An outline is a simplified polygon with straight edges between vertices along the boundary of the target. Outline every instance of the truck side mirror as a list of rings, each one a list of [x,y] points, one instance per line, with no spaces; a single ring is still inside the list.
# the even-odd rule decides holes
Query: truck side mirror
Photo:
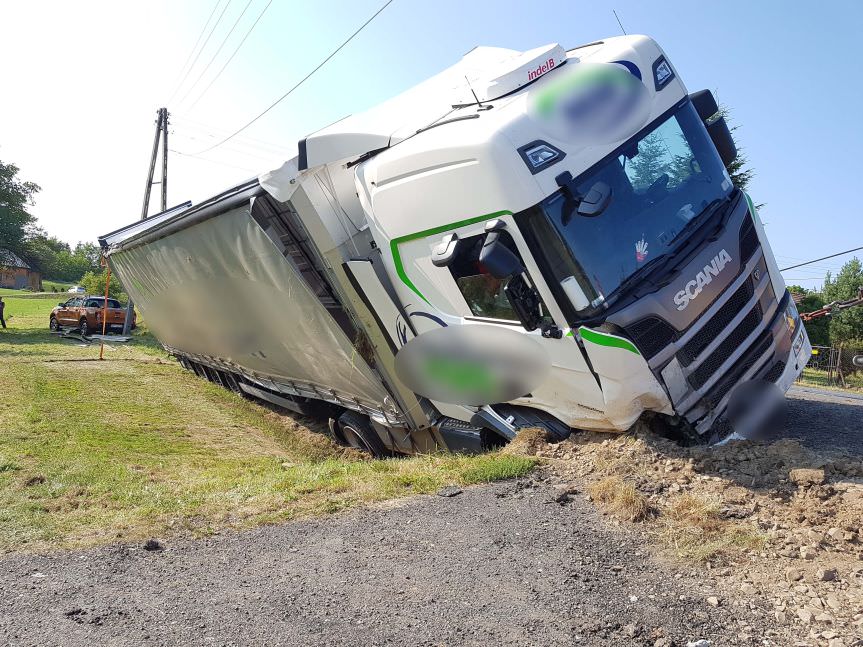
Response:
[[[724,117],[720,117],[707,125],[707,131],[717,150],[724,165],[727,166],[737,157],[737,149],[729,128]]]
[[[608,206],[611,200],[612,194],[612,189],[607,183],[600,181],[596,181],[590,188],[580,201],[577,208],[578,215],[586,217],[596,217],[602,214]]]
[[[505,279],[523,272],[524,268],[518,257],[507,247],[499,241],[499,231],[492,231],[486,235],[478,260],[494,278]]]
[[[439,267],[447,267],[452,263],[455,257],[459,242],[458,235],[453,232],[444,236],[440,244],[435,247],[432,251],[431,259],[434,266]]]
[[[728,166],[737,156],[737,149],[724,116],[719,115],[719,107],[710,90],[702,90],[688,95],[700,118],[705,124],[709,135],[724,165]]]
[[[710,90],[700,90],[689,95],[689,98],[696,110],[699,117],[703,122],[707,122],[719,112],[719,108],[717,103]]]
[[[504,226],[491,223],[489,229],[480,252],[478,260],[493,277],[499,279],[509,279],[504,289],[504,293],[522,325],[526,330],[531,331],[537,329],[542,322],[541,302],[538,292],[525,278],[524,273],[525,269],[518,256],[499,240],[500,231]]]
[[[510,279],[504,289],[504,293],[522,325],[528,331],[532,331],[538,328],[542,322],[541,302],[539,295],[534,287],[529,285],[523,274],[518,274]]]

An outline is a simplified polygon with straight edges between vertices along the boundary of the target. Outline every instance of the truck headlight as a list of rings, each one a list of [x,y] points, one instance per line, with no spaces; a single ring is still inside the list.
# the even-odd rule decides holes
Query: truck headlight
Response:
[[[532,174],[536,174],[548,167],[562,160],[565,156],[564,152],[548,143],[540,140],[538,140],[519,148],[518,151],[524,161],[528,167]]]
[[[786,309],[785,316],[786,324],[792,337],[793,337],[798,327],[799,315],[796,306],[792,300],[789,300],[789,303]]]
[[[664,56],[657,59],[653,64],[653,72],[656,92],[662,89],[674,78],[674,73]]]
[[[805,335],[801,332],[798,336],[793,345],[793,349],[795,356],[799,355],[805,339]]]

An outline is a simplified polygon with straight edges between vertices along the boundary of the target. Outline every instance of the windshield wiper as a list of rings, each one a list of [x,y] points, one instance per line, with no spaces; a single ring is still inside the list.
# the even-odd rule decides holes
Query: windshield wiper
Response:
[[[637,285],[645,282],[649,276],[666,267],[672,261],[672,257],[669,253],[653,259],[636,270],[621,282],[611,295],[615,300],[628,292]]]
[[[674,246],[675,241],[688,240],[688,234],[706,224],[720,211],[722,206],[730,202],[730,197],[714,199],[702,210],[700,214],[690,220],[675,236],[669,243],[670,250],[665,254],[653,259],[636,270],[619,284],[610,296],[616,300],[630,291],[639,284],[647,282],[649,277],[665,269],[680,259],[680,245]],[[651,282],[652,287],[657,285]]]
[[[686,236],[684,235],[691,232],[707,222],[715,215],[719,212],[721,206],[728,203],[731,199],[728,197],[713,199],[699,214],[687,222],[679,232],[672,239],[668,245],[672,245]]]

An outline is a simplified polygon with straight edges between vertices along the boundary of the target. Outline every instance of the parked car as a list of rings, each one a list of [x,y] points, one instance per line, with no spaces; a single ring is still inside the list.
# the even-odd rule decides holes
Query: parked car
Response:
[[[101,296],[86,296],[69,298],[65,303],[59,303],[51,312],[49,326],[52,331],[59,331],[62,327],[77,328],[86,336],[95,333],[101,333],[103,326],[103,316],[105,312],[105,298]],[[109,297],[107,305],[107,330],[116,329],[122,329],[125,321],[125,308],[115,299]],[[133,311],[132,329],[136,328],[136,315]]]
[[[75,285],[70,287],[67,291],[67,293],[76,294],[82,294],[86,293],[86,289],[81,286]]]

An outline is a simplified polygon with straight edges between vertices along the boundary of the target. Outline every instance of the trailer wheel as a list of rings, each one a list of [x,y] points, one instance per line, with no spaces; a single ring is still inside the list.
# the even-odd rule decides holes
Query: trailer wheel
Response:
[[[370,454],[376,458],[386,457],[390,454],[367,418],[353,411],[347,411],[339,417],[337,423],[343,437],[348,446]]]

